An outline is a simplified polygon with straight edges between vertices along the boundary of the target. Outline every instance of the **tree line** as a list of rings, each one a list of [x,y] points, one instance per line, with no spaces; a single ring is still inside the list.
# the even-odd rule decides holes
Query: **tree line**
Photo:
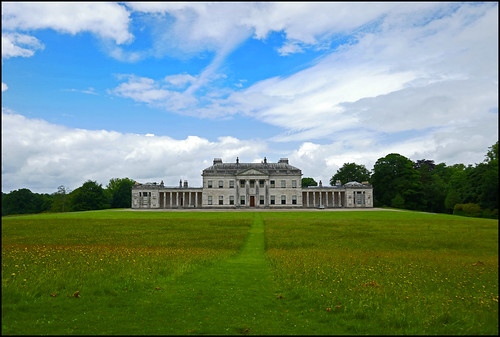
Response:
[[[498,142],[488,149],[484,162],[474,165],[456,164],[448,167],[445,163],[435,164],[433,160],[422,159],[415,162],[399,154],[391,153],[377,160],[371,173],[365,166],[354,163],[346,163],[330,178],[330,185],[334,186],[338,179],[344,184],[351,181],[366,182],[372,183],[374,194],[374,206],[378,207],[382,206],[413,210],[492,218],[498,218]],[[88,180],[80,187],[70,192],[65,186],[59,186],[57,192],[50,194],[38,194],[24,188],[6,194],[2,192],[2,215],[54,212],[83,211],[111,208],[131,208],[131,190],[135,181],[128,178],[112,178],[106,188],[94,181]],[[319,185],[313,178],[303,177],[302,187]]]
[[[488,151],[483,162],[475,165],[456,164],[448,167],[445,163],[436,164],[433,160],[422,159],[415,162],[399,154],[392,153],[377,160],[371,173],[364,165],[359,165],[355,163],[345,163],[330,180],[332,187],[338,179],[343,183],[354,181],[371,183],[373,187],[374,199],[374,207],[390,207],[413,210],[442,213],[449,213],[468,216],[492,218],[498,218],[498,206],[499,202],[498,193],[498,141]],[[302,187],[318,185],[312,178],[302,178]]]
[[[24,214],[48,212],[64,212],[94,210],[113,208],[131,208],[131,191],[135,181],[128,178],[112,178],[109,182],[105,189],[95,181],[89,180],[85,182],[82,186],[72,191],[63,185],[59,186],[57,192],[50,194],[40,194],[34,193],[25,188],[13,191],[7,194],[2,192],[2,216],[14,214]]]

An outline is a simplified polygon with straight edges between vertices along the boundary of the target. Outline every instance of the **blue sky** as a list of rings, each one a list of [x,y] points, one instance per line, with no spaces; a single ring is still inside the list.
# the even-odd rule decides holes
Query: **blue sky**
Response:
[[[110,179],[127,177],[143,182],[164,180],[166,185],[176,185],[181,178],[194,186],[201,186],[201,172],[218,156],[225,162],[260,162],[265,156],[273,163],[286,156],[291,164],[302,169],[304,176],[327,182],[344,163],[354,162],[372,169],[376,160],[390,153],[398,153],[413,160],[428,159],[452,165],[457,163],[474,164],[482,161],[489,147],[498,140],[498,4],[493,2],[480,3],[336,3],[251,3],[172,3],[168,2],[138,3],[32,3],[2,2],[2,192],[28,188],[35,192],[53,193],[60,184],[74,190],[89,178],[106,186]]]

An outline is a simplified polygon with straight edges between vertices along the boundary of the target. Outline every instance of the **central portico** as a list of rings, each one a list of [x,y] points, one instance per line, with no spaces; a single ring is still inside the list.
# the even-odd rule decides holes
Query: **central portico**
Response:
[[[225,207],[232,206],[236,208],[258,208],[279,207],[302,206],[302,199],[300,185],[302,173],[300,169],[289,165],[288,159],[283,158],[277,163],[268,163],[266,158],[260,163],[240,163],[238,158],[235,163],[223,163],[221,159],[215,158],[212,166],[202,172],[204,192],[202,203],[204,207]]]

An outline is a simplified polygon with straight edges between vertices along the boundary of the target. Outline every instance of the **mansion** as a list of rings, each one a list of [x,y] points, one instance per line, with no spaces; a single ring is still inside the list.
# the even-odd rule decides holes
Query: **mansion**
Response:
[[[289,164],[288,158],[282,158],[276,163],[268,163],[266,158],[260,163],[240,163],[238,157],[235,163],[223,163],[222,159],[216,158],[211,166],[203,170],[203,187],[189,187],[187,181],[180,181],[178,187],[165,187],[162,180],[161,184],[151,183],[142,184],[136,183],[132,189],[132,209],[170,209],[209,208],[241,209],[262,208],[274,209],[285,208],[362,208],[373,207],[373,187],[366,182],[348,182],[342,185],[340,181],[336,182],[335,186],[322,186],[321,180],[319,186],[302,188],[301,184],[302,178],[301,170]]]

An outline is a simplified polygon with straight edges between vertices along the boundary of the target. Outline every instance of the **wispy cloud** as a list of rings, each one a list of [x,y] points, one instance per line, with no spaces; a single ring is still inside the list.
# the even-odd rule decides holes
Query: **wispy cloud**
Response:
[[[55,3],[39,2],[2,2],[2,30],[21,30],[25,31],[41,29],[53,29],[53,30],[74,35],[81,32],[91,32],[102,38],[114,40],[118,44],[122,44],[134,38],[128,30],[129,18],[129,12],[122,6],[117,3],[85,2],[68,3],[62,2]]]
[[[36,38],[32,36],[24,34],[14,33],[2,33],[2,59],[7,59],[13,57],[30,57],[34,55],[36,50],[40,50],[44,49],[44,45]]]

